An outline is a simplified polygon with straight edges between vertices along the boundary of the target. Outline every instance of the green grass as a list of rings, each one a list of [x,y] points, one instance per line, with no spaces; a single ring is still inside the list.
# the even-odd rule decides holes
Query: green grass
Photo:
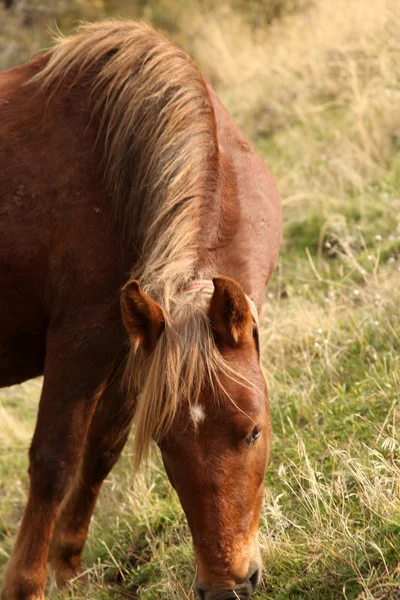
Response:
[[[210,10],[181,10],[170,28],[167,14],[163,23],[173,37],[190,50],[271,169],[279,185],[284,205],[284,240],[278,268],[266,294],[262,329],[263,361],[272,407],[273,432],[271,460],[265,482],[266,493],[260,535],[265,567],[263,581],[256,598],[279,600],[394,600],[400,598],[400,222],[400,69],[399,19],[385,0],[352,2],[319,0],[315,8],[274,21],[267,32],[255,29],[230,10],[218,24]],[[194,560],[189,531],[180,504],[166,477],[156,451],[147,469],[133,478],[129,443],[122,458],[106,481],[92,523],[84,557],[92,585],[88,595],[78,587],[55,598],[91,599],[134,598],[145,600],[193,598]],[[0,570],[0,581],[25,504],[27,485],[27,449],[33,428],[39,385],[32,382],[0,392]],[[105,15],[109,10],[132,14],[133,8],[121,3],[74,3],[77,13]],[[36,47],[32,30],[23,30],[15,39],[25,53]],[[163,3],[150,3],[147,16],[157,22]],[[70,28],[71,16],[65,16],[65,29]],[[48,35],[40,28],[40,41]]]

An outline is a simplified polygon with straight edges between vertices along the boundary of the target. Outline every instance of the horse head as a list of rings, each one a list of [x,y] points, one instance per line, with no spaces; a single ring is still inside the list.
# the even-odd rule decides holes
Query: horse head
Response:
[[[137,282],[130,282],[123,288],[121,300],[123,319],[136,355],[141,351],[144,357],[140,369],[147,369],[141,380],[145,389],[138,402],[139,430],[157,414],[163,415],[171,404],[171,415],[162,428],[153,428],[152,436],[158,443],[169,480],[177,492],[188,521],[193,540],[197,566],[197,589],[200,598],[206,600],[227,600],[231,598],[247,599],[259,584],[261,569],[261,561],[257,538],[263,495],[263,482],[269,453],[270,425],[267,392],[259,358],[258,329],[252,304],[238,283],[226,277],[216,277],[196,294],[196,285],[189,287],[190,297],[179,324],[170,321],[161,306],[143,292]],[[157,388],[156,373],[157,368],[161,379],[159,412],[143,405],[154,400],[148,388]],[[169,368],[167,361],[175,361],[171,372],[182,381],[170,381],[161,371]],[[173,384],[178,398],[170,404],[167,383]],[[172,341],[159,350],[168,328]],[[203,311],[196,309],[196,302],[204,305]],[[178,353],[173,344],[181,344]],[[176,362],[181,364],[176,372]],[[200,339],[201,334],[209,339]],[[197,341],[197,348],[191,348]]]

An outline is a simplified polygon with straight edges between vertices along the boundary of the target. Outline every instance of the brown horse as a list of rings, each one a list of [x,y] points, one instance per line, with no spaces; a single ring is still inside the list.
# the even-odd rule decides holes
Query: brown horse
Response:
[[[154,30],[134,23],[116,22],[85,26],[73,37],[60,40],[52,52],[0,75],[0,386],[7,386],[44,373],[44,382],[35,431],[30,449],[30,493],[19,533],[6,570],[1,600],[43,600],[46,581],[46,564],[49,560],[60,586],[81,573],[81,555],[95,503],[103,481],[118,458],[126,440],[132,419],[135,425],[135,453],[137,465],[145,455],[153,438],[159,445],[169,479],[179,495],[194,540],[199,597],[207,600],[248,599],[260,580],[261,561],[256,539],[263,494],[263,479],[269,452],[270,426],[267,393],[259,362],[257,315],[262,305],[264,287],[275,267],[281,236],[280,202],[272,178],[188,57]]]

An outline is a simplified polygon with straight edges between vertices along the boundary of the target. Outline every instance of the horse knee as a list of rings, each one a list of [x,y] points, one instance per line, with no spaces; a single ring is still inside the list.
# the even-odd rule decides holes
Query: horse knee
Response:
[[[48,448],[38,448],[36,444],[32,444],[29,453],[29,472],[32,490],[41,500],[49,502],[54,501],[60,502],[64,496],[75,467],[75,462],[74,457],[69,453],[65,456],[59,452],[55,452]]]

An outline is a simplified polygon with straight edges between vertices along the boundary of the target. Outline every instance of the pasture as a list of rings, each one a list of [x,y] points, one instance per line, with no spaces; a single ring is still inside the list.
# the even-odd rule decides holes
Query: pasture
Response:
[[[279,600],[399,600],[400,596],[400,6],[395,0],[318,0],[307,2],[263,1],[270,11],[264,21],[263,2],[233,3],[155,1],[142,3],[73,0],[69,3],[17,3],[12,15],[0,14],[0,68],[16,65],[50,43],[47,25],[56,21],[67,32],[77,18],[98,19],[108,15],[140,16],[154,23],[191,54],[273,173],[283,199],[284,237],[278,269],[266,292],[261,334],[263,364],[271,401],[273,432],[271,461],[265,480],[265,500],[260,531],[265,573],[256,598]],[[156,449],[145,467],[134,477],[131,462],[131,442],[127,443],[123,457],[105,482],[93,519],[84,556],[91,584],[89,593],[76,585],[69,594],[54,594],[55,598],[106,600],[110,598],[151,600],[193,598],[194,564],[190,535],[178,498],[169,484]],[[27,450],[34,425],[41,382],[37,380],[0,391],[0,582],[27,496]]]

